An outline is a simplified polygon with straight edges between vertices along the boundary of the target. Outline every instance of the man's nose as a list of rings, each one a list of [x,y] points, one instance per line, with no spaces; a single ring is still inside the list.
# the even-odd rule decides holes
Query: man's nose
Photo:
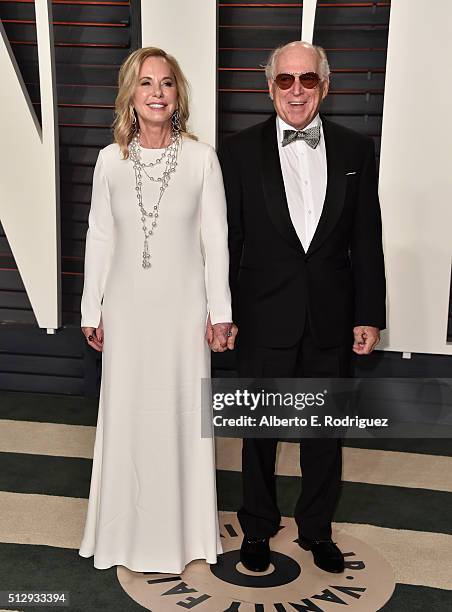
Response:
[[[292,93],[295,95],[301,95],[303,92],[303,88],[301,84],[299,76],[295,76],[295,80],[292,87]]]

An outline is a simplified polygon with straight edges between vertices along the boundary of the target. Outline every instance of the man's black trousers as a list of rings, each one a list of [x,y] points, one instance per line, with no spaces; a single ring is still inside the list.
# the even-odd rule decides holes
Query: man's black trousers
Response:
[[[293,513],[301,536],[311,540],[327,539],[331,538],[331,523],[340,493],[342,464],[341,440],[336,438],[300,438],[300,462],[302,474],[301,492]],[[314,378],[349,377],[352,352],[352,336],[347,344],[339,347],[324,349],[317,347],[307,325],[302,337],[295,346],[287,348],[272,348],[254,345],[245,339],[239,340],[237,348],[237,366],[239,376],[243,378],[292,378],[299,377]],[[248,438],[243,440],[242,467],[243,505],[237,514],[244,534],[249,537],[271,537],[277,533],[281,516],[276,499],[275,464],[278,439]]]

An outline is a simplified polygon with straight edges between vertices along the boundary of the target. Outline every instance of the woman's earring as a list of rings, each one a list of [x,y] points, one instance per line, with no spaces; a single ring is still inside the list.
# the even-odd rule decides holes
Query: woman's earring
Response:
[[[181,129],[181,124],[179,111],[176,109],[172,115],[171,119],[173,132],[177,134],[180,133]]]
[[[136,116],[135,109],[132,109],[132,128],[133,132],[136,132],[137,130],[137,120]]]

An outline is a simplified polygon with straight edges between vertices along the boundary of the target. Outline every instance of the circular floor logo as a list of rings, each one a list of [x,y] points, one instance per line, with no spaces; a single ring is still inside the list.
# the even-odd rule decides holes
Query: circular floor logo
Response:
[[[240,563],[239,551],[243,535],[234,513],[220,513],[220,528],[224,553],[219,557],[216,566],[210,566],[203,561],[195,561],[189,564],[181,575],[133,572],[123,567],[118,567],[117,573],[119,582],[128,595],[143,607],[154,612],[180,612],[185,609],[200,612],[291,612],[297,611],[329,612],[346,610],[350,612],[371,612],[379,610],[391,596],[395,586],[392,568],[375,550],[363,542],[341,531],[334,532],[334,539],[345,555],[346,569],[343,574],[332,574],[324,572],[315,566],[310,552],[302,550],[296,542],[298,530],[293,519],[283,518],[280,531],[271,541],[271,566],[266,572],[257,574],[246,570]]]

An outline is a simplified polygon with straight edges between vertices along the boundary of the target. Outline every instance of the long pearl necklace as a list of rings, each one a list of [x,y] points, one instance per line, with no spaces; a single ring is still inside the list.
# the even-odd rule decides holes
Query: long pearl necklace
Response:
[[[181,135],[173,132],[170,143],[165,149],[162,155],[154,162],[144,164],[141,160],[141,147],[139,141],[139,134],[134,136],[129,146],[130,159],[133,163],[136,184],[135,189],[137,197],[138,205],[141,215],[142,228],[144,233],[144,243],[142,267],[146,269],[151,267],[150,258],[149,245],[148,240],[154,233],[157,227],[161,200],[167,188],[172,174],[176,171],[178,154],[181,141]],[[148,211],[143,207],[142,182],[143,172],[151,182],[160,183],[159,194],[152,210]],[[161,163],[166,158],[165,168],[161,176],[157,177],[150,176],[145,168],[152,168]],[[151,227],[147,226],[149,219]]]

